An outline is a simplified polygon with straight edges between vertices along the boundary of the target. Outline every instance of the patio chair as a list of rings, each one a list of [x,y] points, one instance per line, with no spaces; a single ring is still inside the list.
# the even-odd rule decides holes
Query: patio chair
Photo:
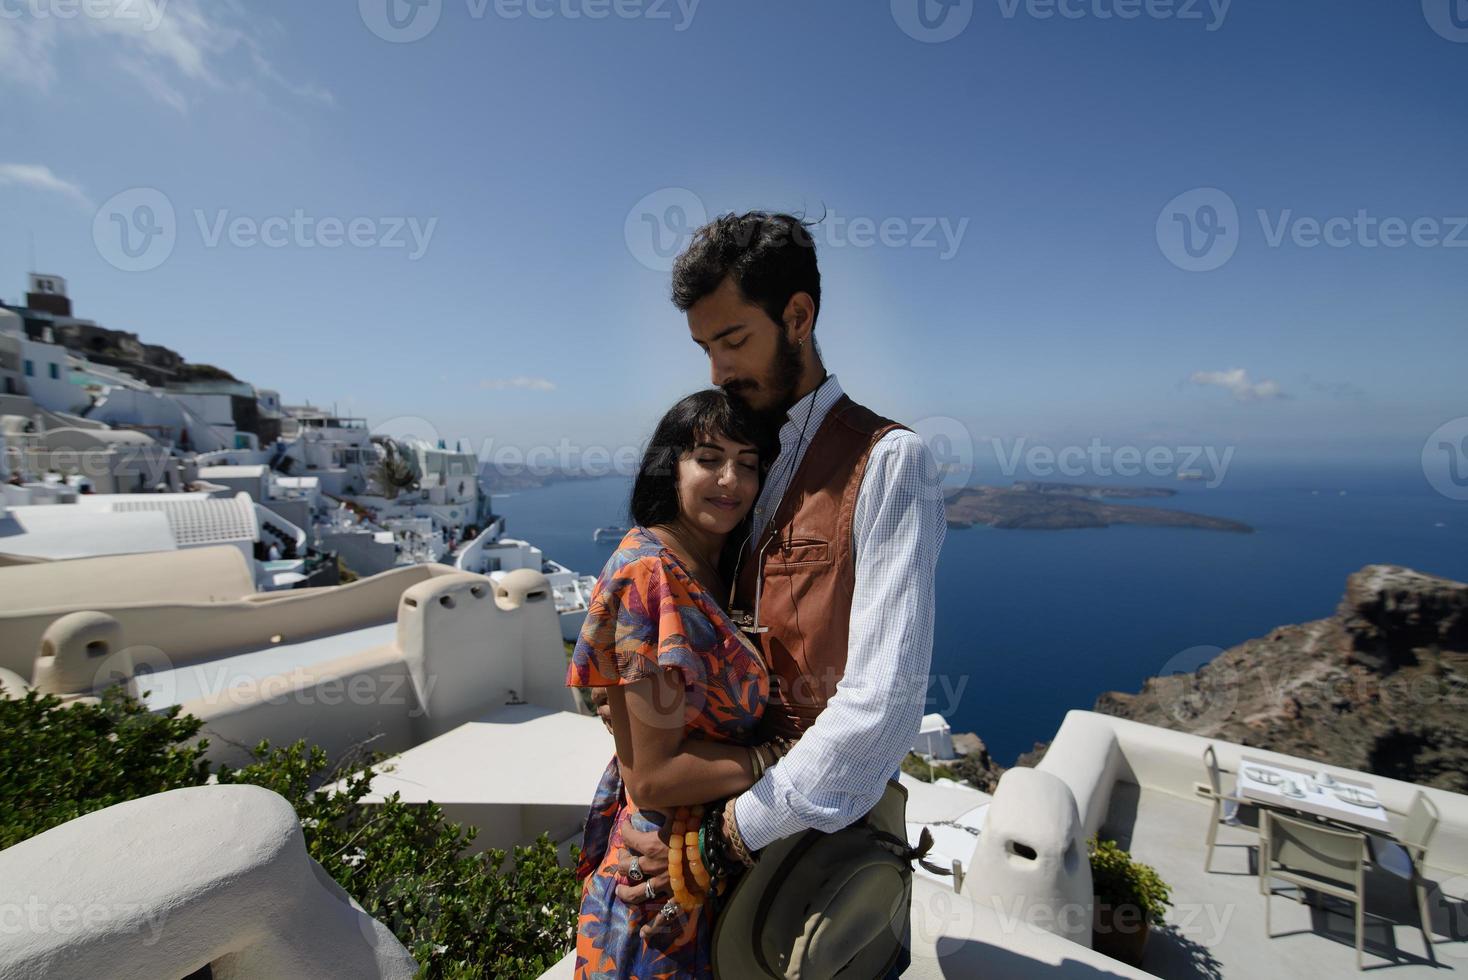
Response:
[[[1205,872],[1211,872],[1211,860],[1216,843],[1217,833],[1220,822],[1254,832],[1254,829],[1238,821],[1237,814],[1241,806],[1254,806],[1251,802],[1223,790],[1221,776],[1222,771],[1218,765],[1214,748],[1209,744],[1203,751],[1203,758],[1207,772],[1209,796],[1212,806],[1208,828],[1205,858]]]
[[[1393,841],[1373,835],[1368,838],[1372,862],[1378,867],[1409,882],[1414,891],[1423,934],[1429,957],[1435,963],[1435,956],[1432,949],[1432,930],[1427,901],[1427,882],[1422,873],[1428,848],[1439,821],[1439,812],[1427,795],[1419,790],[1414,796],[1397,839]]]
[[[1345,900],[1353,904],[1356,959],[1358,971],[1363,968],[1364,919],[1365,911],[1364,876],[1367,862],[1367,846],[1365,833],[1332,829],[1315,822],[1292,817],[1264,808],[1261,812],[1261,851],[1260,888],[1265,897],[1265,916],[1266,936],[1273,937],[1270,921],[1270,906],[1274,891],[1271,882],[1276,879],[1295,885],[1303,894],[1306,889]]]

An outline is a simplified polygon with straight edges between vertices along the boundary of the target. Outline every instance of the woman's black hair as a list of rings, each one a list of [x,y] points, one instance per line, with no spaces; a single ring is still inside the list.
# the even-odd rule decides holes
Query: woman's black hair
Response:
[[[717,436],[752,445],[759,451],[761,481],[773,454],[773,444],[756,421],[738,408],[721,389],[711,388],[686,396],[669,409],[659,422],[646,448],[633,485],[629,507],[631,521],[644,527],[672,522],[680,512],[676,478],[678,461],[703,437]]]

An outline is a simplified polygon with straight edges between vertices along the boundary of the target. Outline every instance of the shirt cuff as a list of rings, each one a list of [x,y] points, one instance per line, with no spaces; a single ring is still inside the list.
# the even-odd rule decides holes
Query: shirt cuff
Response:
[[[738,831],[750,852],[760,850],[777,840],[802,832],[807,827],[791,813],[791,807],[779,807],[772,772],[768,773],[735,800],[734,813]]]

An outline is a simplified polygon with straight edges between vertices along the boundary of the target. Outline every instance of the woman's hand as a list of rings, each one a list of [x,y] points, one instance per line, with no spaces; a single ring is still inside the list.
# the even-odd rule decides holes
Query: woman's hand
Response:
[[[632,855],[639,856],[638,868],[644,877],[642,881],[617,885],[616,896],[627,905],[639,905],[654,900],[668,901],[672,895],[668,872],[668,840],[671,834],[670,822],[664,824],[657,833],[638,831],[625,824],[621,832],[627,856],[618,863],[617,870],[619,878],[628,879]],[[642,939],[650,939],[672,927],[673,922],[660,914],[650,918],[640,931]],[[655,895],[653,899],[648,898],[646,885],[651,882]]]

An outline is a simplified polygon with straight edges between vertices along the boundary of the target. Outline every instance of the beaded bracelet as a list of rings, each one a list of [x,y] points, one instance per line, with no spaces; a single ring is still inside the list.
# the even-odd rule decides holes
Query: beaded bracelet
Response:
[[[692,896],[686,891],[683,875],[683,866],[684,848],[680,846],[684,833],[682,816],[675,816],[672,825],[672,834],[668,856],[668,867],[669,879],[674,901],[686,910],[691,910],[693,906]],[[676,812],[681,814],[682,807]]]
[[[685,824],[684,845],[687,855],[687,865],[700,891],[696,901],[701,904],[711,885],[711,880],[707,870],[700,858],[698,851],[698,837],[697,822],[701,819],[703,810],[702,805],[694,805],[688,812],[689,822]]]

